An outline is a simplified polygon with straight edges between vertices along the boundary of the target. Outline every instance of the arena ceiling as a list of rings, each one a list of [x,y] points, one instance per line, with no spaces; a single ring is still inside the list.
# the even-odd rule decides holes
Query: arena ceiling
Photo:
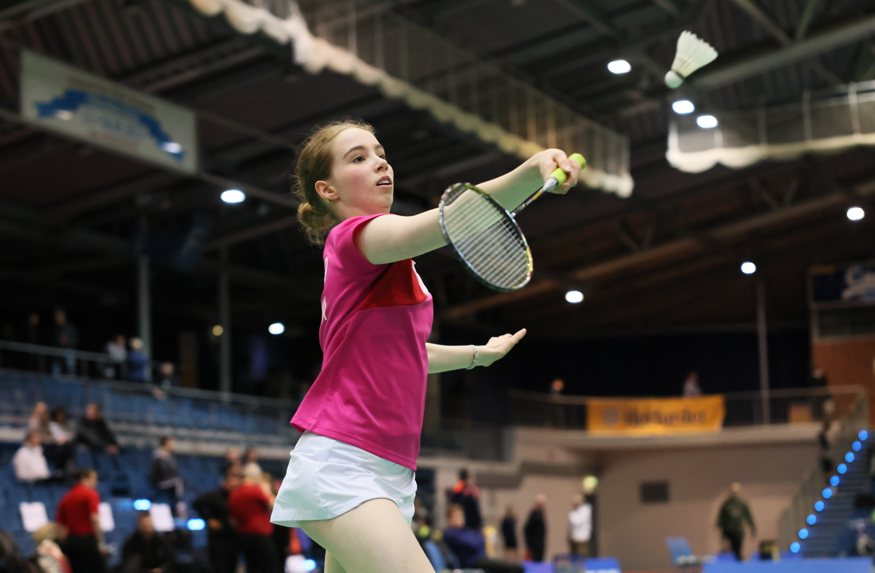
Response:
[[[156,259],[151,278],[156,322],[183,316],[217,322],[219,273],[229,269],[234,324],[249,329],[282,319],[293,332],[310,331],[317,325],[322,273],[319,251],[307,245],[296,228],[288,178],[294,148],[315,124],[340,117],[360,117],[374,124],[395,169],[397,211],[407,213],[435,205],[447,183],[488,179],[516,165],[517,158],[347,76],[327,71],[313,75],[293,63],[291,51],[260,34],[242,35],[224,17],[205,17],[184,0],[8,0],[0,3],[0,220],[3,307],[10,313],[54,299],[81,308],[134,309],[139,230],[174,235],[190,227],[195,212],[210,223],[207,244],[193,267],[181,271]],[[581,187],[565,198],[546,197],[518,218],[532,245],[537,270],[531,286],[513,294],[496,294],[476,284],[446,250],[423,257],[417,266],[435,296],[438,322],[491,331],[525,325],[535,336],[579,336],[752,326],[756,316],[755,280],[739,273],[740,260],[755,259],[766,288],[770,324],[804,324],[808,317],[805,274],[811,265],[873,257],[875,249],[875,149],[862,147],[790,161],[761,163],[739,170],[717,167],[696,175],[679,172],[665,161],[671,95],[662,83],[680,31],[688,28],[713,43],[722,56],[691,79],[688,89],[700,108],[718,112],[798,99],[803,92],[875,79],[875,4],[861,0],[330,0],[300,4],[312,29],[329,26],[350,10],[387,12],[430,30],[593,120],[630,138],[634,193],[628,198]],[[196,177],[169,171],[28,126],[18,113],[19,55],[24,47],[132,88],[186,106],[198,113],[202,168]],[[249,199],[237,207],[222,204],[217,196],[227,185],[246,188]],[[608,73],[605,63],[619,56],[631,61],[633,70],[622,77]],[[868,206],[870,217],[853,224],[844,217],[849,204]],[[583,304],[568,306],[562,294],[575,287],[587,295]],[[253,5],[288,10],[288,2],[265,1]]]

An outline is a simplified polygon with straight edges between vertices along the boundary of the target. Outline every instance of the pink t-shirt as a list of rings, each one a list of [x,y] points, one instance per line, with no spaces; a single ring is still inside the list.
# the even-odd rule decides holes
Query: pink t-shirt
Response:
[[[300,431],[306,430],[344,442],[414,470],[419,450],[426,392],[427,368],[426,341],[431,331],[433,316],[432,298],[416,271],[412,258],[382,266],[371,264],[354,244],[357,233],[378,214],[347,219],[331,229],[322,252],[325,270],[320,337],[323,359],[321,371],[293,416],[291,424]]]

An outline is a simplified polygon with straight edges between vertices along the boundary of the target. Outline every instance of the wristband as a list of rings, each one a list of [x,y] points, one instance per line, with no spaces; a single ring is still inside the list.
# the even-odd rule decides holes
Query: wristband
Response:
[[[471,370],[477,366],[478,366],[477,361],[479,357],[480,352],[478,347],[474,345],[471,345],[472,351],[472,357],[471,361],[469,365],[466,369]]]

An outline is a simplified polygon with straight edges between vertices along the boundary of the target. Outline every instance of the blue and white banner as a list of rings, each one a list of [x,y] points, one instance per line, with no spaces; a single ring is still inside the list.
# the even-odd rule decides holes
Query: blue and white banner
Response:
[[[196,116],[192,111],[115,83],[27,50],[21,50],[21,113],[25,120],[34,125],[167,167],[190,173],[197,172]]]

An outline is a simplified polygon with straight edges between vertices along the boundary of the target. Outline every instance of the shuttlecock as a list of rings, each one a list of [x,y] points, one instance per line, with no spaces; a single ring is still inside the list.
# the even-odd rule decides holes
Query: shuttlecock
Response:
[[[677,43],[677,50],[670,71],[666,73],[664,79],[666,86],[672,89],[678,88],[689,75],[716,59],[718,53],[712,46],[689,31],[682,31]]]

